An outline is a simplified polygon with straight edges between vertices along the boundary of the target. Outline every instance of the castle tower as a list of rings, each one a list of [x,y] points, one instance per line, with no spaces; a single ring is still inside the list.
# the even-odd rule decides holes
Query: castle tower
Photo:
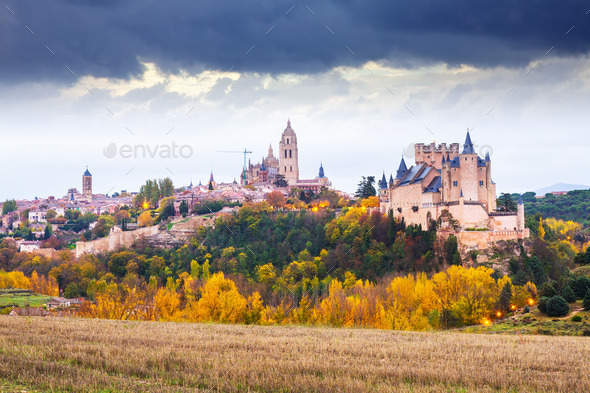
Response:
[[[471,140],[469,130],[467,133],[463,150],[459,157],[460,165],[458,184],[461,188],[466,201],[479,201],[479,195],[478,188],[479,184],[477,175],[478,169],[478,157]]]
[[[290,120],[288,120],[286,127],[282,134],[281,140],[279,143],[279,174],[285,175],[285,179],[289,185],[294,186],[299,179],[298,156],[297,138],[295,133],[291,126]]]
[[[86,165],[86,170],[83,174],[82,180],[83,184],[82,186],[83,194],[87,199],[91,200],[92,198],[92,176],[88,169]]]

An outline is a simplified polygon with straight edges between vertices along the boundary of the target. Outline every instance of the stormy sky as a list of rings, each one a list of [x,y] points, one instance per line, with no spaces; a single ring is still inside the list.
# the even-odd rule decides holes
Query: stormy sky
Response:
[[[217,181],[231,181],[240,174],[244,155],[219,151],[253,150],[250,160],[259,161],[271,143],[275,149],[288,117],[299,137],[301,177],[314,178],[321,161],[336,188],[352,192],[361,176],[394,172],[403,153],[412,162],[411,144],[417,142],[463,142],[468,127],[477,146],[492,151],[493,177],[500,191],[521,192],[560,182],[590,184],[586,166],[588,107],[590,96],[590,3],[581,1],[307,1],[74,1],[8,1],[0,4],[0,125],[3,149],[0,176],[0,199],[65,194],[68,187],[79,187],[86,163],[94,176],[95,192],[110,193],[123,189],[136,190],[148,178],[171,177],[176,185],[205,182],[212,170]],[[165,154],[172,145],[183,147],[184,154]],[[134,152],[129,155],[119,150],[128,144]]]

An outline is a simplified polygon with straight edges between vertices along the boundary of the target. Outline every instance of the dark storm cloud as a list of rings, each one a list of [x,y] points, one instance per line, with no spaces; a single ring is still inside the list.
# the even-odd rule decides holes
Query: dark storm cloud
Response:
[[[165,1],[143,0],[108,1],[41,0],[13,1],[0,10],[0,77],[3,83],[56,79],[64,81],[83,75],[125,77],[141,72],[139,60],[155,62],[166,71],[211,69],[278,73],[287,72],[304,73],[319,72],[338,65],[359,65],[371,59],[409,67],[435,62],[482,66],[521,65],[535,58],[543,57],[548,49],[556,45],[549,55],[577,55],[587,53],[590,48],[589,3],[581,0],[542,1],[538,0],[451,1],[421,0],[396,1],[338,0],[310,1],[306,3],[276,0],[240,1]],[[66,65],[77,75],[72,75]]]

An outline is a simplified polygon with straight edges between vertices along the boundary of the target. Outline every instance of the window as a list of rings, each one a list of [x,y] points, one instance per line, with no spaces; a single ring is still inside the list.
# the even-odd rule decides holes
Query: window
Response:
[[[287,158],[287,150],[284,151],[285,158]]]
[[[287,144],[289,144],[289,138],[287,138]]]
[[[289,150],[289,158],[292,158],[292,150]]]
[[[285,173],[287,170],[286,165],[284,168]]]
[[[292,166],[290,166],[290,170],[292,173]]]
[[[456,186],[454,187],[458,186],[458,182],[457,181],[453,181],[453,186]]]
[[[484,181],[482,180],[479,181],[480,186],[483,186],[484,185]]]

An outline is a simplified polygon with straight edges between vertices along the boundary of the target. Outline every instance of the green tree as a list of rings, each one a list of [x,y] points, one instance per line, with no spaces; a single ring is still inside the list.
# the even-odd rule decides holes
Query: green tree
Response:
[[[44,230],[44,239],[46,240],[50,238],[52,236],[53,232],[52,226],[51,224],[47,224]]]
[[[179,206],[179,214],[186,216],[186,214],[188,214],[189,209],[188,204],[185,200],[182,200]]]
[[[586,293],[585,297],[583,299],[583,303],[582,303],[584,310],[586,310],[590,311],[590,288]]]
[[[375,176],[370,176],[366,177],[364,175],[358,185],[357,190],[355,194],[355,197],[364,199],[376,195],[376,191],[374,186],[375,182]]]
[[[514,200],[511,194],[506,193],[502,193],[500,197],[497,200],[497,210],[501,211],[510,212],[516,212],[517,208],[516,202]]]
[[[289,185],[283,174],[278,174],[275,176],[275,180],[273,184],[278,187],[286,187]]]
[[[576,300],[577,299],[575,294],[570,286],[565,286],[562,290],[561,294],[564,299],[569,303],[575,302]]]
[[[97,238],[100,238],[108,236],[110,229],[113,225],[114,220],[110,215],[107,219],[107,216],[101,216],[98,220],[97,224],[95,226],[91,231],[93,236]]]
[[[10,212],[18,210],[17,209],[17,205],[15,200],[13,199],[11,200],[6,200],[2,205],[2,215],[5,215]]]
[[[57,216],[57,212],[54,210],[48,210],[46,214],[47,221],[48,220],[50,220],[56,217]]]
[[[586,276],[581,276],[574,279],[570,282],[570,286],[571,286],[578,299],[583,299],[586,294],[589,289],[590,291],[590,277]]]

